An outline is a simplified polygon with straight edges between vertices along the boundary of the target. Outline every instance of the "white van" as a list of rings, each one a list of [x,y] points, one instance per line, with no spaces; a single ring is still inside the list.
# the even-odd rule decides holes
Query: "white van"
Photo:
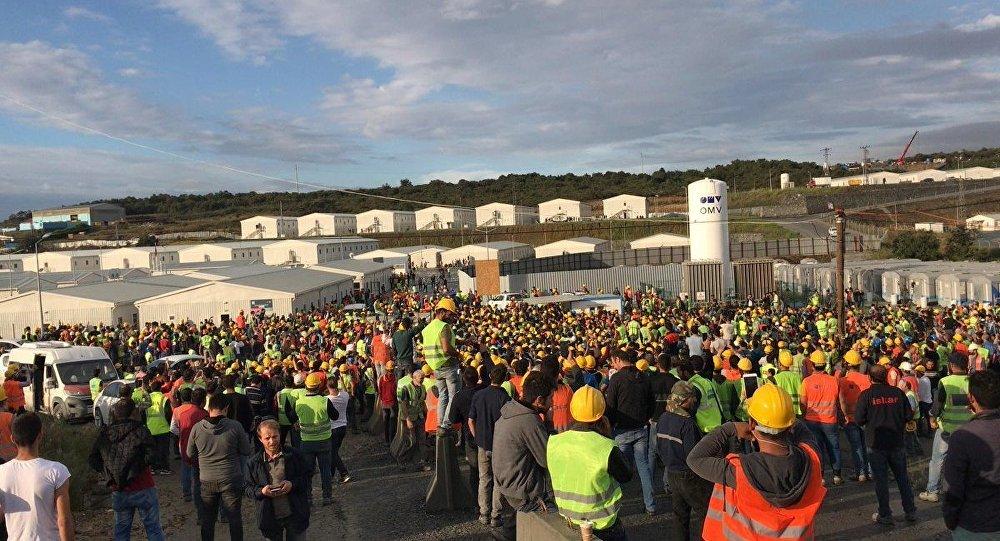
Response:
[[[89,383],[95,369],[99,369],[101,378],[105,383],[118,379],[118,374],[112,362],[103,348],[88,346],[77,346],[61,341],[26,343],[0,356],[0,370],[5,371],[10,363],[18,363],[21,368],[27,409],[47,412],[61,420],[84,420],[93,416],[93,402],[90,395]]]

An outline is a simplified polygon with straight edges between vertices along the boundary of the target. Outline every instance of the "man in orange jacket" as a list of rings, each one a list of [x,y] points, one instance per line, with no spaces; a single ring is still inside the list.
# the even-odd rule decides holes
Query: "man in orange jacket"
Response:
[[[833,485],[843,484],[841,473],[841,457],[838,424],[843,418],[839,401],[839,387],[837,379],[824,371],[827,363],[826,353],[817,349],[811,353],[810,360],[815,368],[812,374],[803,380],[800,402],[805,424],[813,433],[822,448],[826,451],[824,456],[833,468]]]
[[[764,384],[747,401],[748,423],[726,423],[705,436],[689,453],[687,463],[693,472],[715,484],[702,531],[702,538],[709,541],[760,540],[798,540],[813,539],[815,519],[826,493],[822,480],[821,464],[812,433],[801,423],[796,421],[791,399],[787,392],[773,384]],[[739,440],[755,442],[760,451],[742,455],[728,452],[741,444]]]
[[[19,365],[12,363],[8,367],[3,384],[3,390],[6,397],[6,402],[7,410],[15,414],[25,413],[25,398],[23,388],[19,379]]]

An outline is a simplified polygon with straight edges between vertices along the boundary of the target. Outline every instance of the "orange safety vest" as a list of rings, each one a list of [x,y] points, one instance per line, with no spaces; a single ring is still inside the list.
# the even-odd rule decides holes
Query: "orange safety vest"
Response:
[[[14,417],[14,415],[8,412],[0,412],[0,457],[4,462],[12,460],[17,454],[17,446],[12,442],[11,435],[12,437],[11,428]]]
[[[728,454],[727,459],[736,476],[736,489],[720,484],[715,484],[702,532],[703,539],[709,541],[755,540],[765,541],[778,540],[782,541],[801,540],[811,540],[814,536],[814,519],[825,497],[826,490],[822,483],[822,469],[819,456],[808,444],[798,444],[808,455],[810,466],[809,482],[800,500],[790,507],[777,507],[768,502],[754,487],[745,474],[739,454]]]
[[[555,431],[559,433],[566,431],[569,427],[572,421],[569,408],[573,393],[572,389],[567,384],[559,384],[552,396],[552,405],[550,411],[550,420]]]
[[[425,418],[425,432],[430,433],[436,432],[439,426],[437,410],[438,410],[439,398],[429,391],[426,394],[425,404],[427,411]],[[456,430],[461,430],[461,423],[454,423],[451,427]]]
[[[860,394],[871,386],[871,381],[869,377],[856,371],[849,371],[847,375],[839,379],[839,384],[840,396],[843,402],[845,418],[846,422],[853,422],[857,403]]]
[[[7,405],[10,410],[17,411],[25,406],[25,398],[24,393],[19,381],[10,379],[4,381],[3,386],[7,399]]]
[[[839,397],[839,391],[837,379],[833,376],[817,371],[803,380],[800,402],[805,420],[827,424],[837,424],[837,409]]]

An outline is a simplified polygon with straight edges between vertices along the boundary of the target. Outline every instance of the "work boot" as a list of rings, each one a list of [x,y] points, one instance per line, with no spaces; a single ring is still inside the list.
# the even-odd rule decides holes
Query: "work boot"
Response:
[[[923,501],[935,503],[939,501],[939,495],[935,492],[922,491],[918,496],[919,499]]]
[[[843,484],[843,479],[841,476],[840,472],[834,472],[832,481],[834,486],[838,486]]]
[[[889,517],[881,517],[877,511],[872,515],[872,519],[874,523],[885,526],[894,526],[894,521],[891,516]]]

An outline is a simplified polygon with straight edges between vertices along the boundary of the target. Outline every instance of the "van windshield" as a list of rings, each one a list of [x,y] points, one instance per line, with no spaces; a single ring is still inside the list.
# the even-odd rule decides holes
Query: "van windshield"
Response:
[[[118,379],[118,375],[116,370],[112,363],[107,359],[97,359],[95,360],[89,360],[60,363],[56,364],[56,368],[59,374],[60,379],[63,384],[85,384],[89,382],[92,377],[95,369],[100,369],[99,377],[106,382]]]

